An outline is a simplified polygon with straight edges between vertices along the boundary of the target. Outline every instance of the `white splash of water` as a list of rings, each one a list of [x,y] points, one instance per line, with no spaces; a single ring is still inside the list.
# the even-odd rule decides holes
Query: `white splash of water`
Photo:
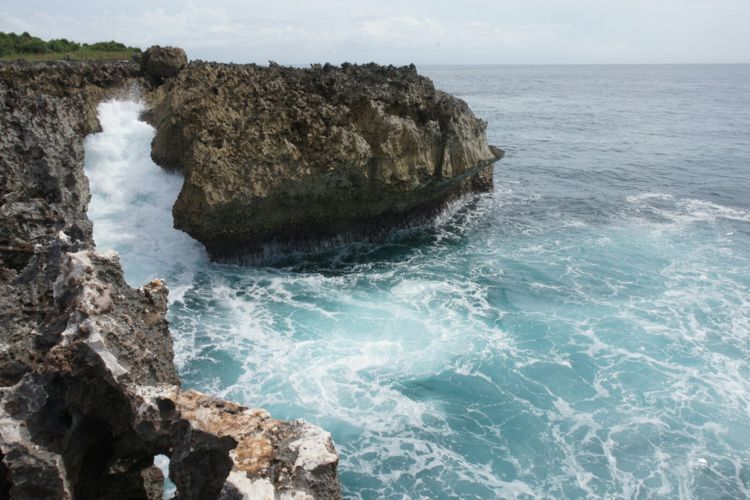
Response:
[[[143,104],[135,101],[111,100],[100,104],[96,110],[103,132],[91,135],[85,141],[85,172],[89,179],[92,196],[88,213],[94,224],[94,237],[98,250],[115,250],[128,257],[122,262],[126,278],[132,286],[139,286],[150,279],[170,277],[170,286],[178,286],[190,280],[195,269],[208,261],[202,246],[184,233],[172,229],[171,208],[182,186],[182,176],[178,173],[169,173],[158,166],[150,159],[150,144],[156,130],[138,118],[145,108]]]

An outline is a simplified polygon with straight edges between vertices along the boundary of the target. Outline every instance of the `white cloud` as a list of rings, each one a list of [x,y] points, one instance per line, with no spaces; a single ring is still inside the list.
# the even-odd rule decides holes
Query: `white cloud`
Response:
[[[292,20],[283,24],[244,18],[232,17],[225,9],[200,7],[190,2],[184,9],[169,14],[162,8],[146,11],[137,15],[89,15],[82,18],[58,16],[37,12],[25,19],[4,15],[2,28],[11,31],[29,31],[44,37],[65,37],[88,42],[114,38],[129,43],[144,46],[157,43],[178,45],[188,49],[222,48],[297,47],[301,44],[320,43],[373,47],[380,51],[384,49],[403,49],[407,50],[440,46],[460,49],[495,48],[499,46],[541,46],[545,43],[558,42],[560,28],[555,26],[526,26],[510,29],[484,22],[442,23],[430,18],[420,18],[409,16],[374,17],[363,11],[353,17],[360,18],[351,23],[315,22]]]
[[[447,30],[439,23],[429,18],[421,19],[407,16],[376,18],[359,23],[357,31],[362,40],[367,42],[387,44],[398,47],[415,47],[435,44],[446,40],[449,34]]]
[[[750,17],[750,2],[737,0],[665,0],[656,4],[642,0],[604,2],[589,0],[504,0],[500,2],[466,0],[460,4],[452,2],[411,2],[404,0],[382,0],[376,4],[362,0],[323,0],[313,3],[278,0],[274,3],[218,0],[205,4],[194,2],[154,8],[144,1],[133,0],[137,5],[117,3],[115,7],[55,3],[48,0],[50,6],[34,11],[19,2],[11,3],[0,17],[0,31],[28,31],[45,38],[64,37],[87,42],[114,39],[133,45],[170,44],[184,47],[192,57],[243,62],[273,59],[284,63],[362,61],[436,63],[644,62],[706,60],[747,60],[750,36],[739,19]],[[137,3],[147,6],[139,11]]]

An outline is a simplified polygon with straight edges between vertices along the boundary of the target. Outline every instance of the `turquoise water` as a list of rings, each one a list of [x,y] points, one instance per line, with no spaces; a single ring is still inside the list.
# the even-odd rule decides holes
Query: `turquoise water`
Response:
[[[178,365],[186,385],[267,409],[278,418],[304,418],[331,431],[341,456],[340,473],[347,498],[492,498],[499,497],[750,498],[750,66],[421,67],[440,87],[463,98],[487,122],[490,141],[508,150],[506,158],[495,167],[496,191],[457,202],[431,226],[398,232],[380,243],[354,243],[314,253],[278,255],[254,269],[209,264],[199,244],[170,228],[170,208],[182,179],[163,172],[147,159],[153,129],[138,121],[138,103],[106,102],[99,110],[104,132],[87,139],[87,171],[92,183],[91,214],[98,248],[119,250],[131,285],[155,276],[167,277],[171,292],[170,318]]]

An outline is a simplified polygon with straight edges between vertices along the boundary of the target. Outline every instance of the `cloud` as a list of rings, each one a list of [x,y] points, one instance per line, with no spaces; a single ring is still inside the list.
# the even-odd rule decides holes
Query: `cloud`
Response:
[[[419,18],[404,16],[365,20],[360,23],[355,32],[350,35],[361,43],[390,47],[396,49],[409,49],[440,46],[459,50],[471,49],[527,48],[551,46],[563,43],[565,34],[569,27],[556,25],[523,25],[515,28],[497,25],[486,22],[468,22],[442,23],[429,18]]]
[[[127,4],[91,4],[72,0],[64,4],[47,0],[48,5],[33,12],[26,4],[12,1],[0,16],[0,31],[28,31],[44,38],[63,37],[88,42],[114,39],[143,48],[155,43],[183,46],[191,57],[241,62],[275,60],[284,63],[361,61],[436,63],[677,62],[748,59],[745,47],[750,45],[750,37],[742,22],[750,13],[746,0],[718,0],[714,3],[701,0],[665,0],[656,4],[643,0],[599,2],[592,0],[566,0],[565,5],[553,0],[505,0],[497,2],[466,0],[460,5],[450,2],[413,2],[401,0],[380,0],[377,4],[360,0],[320,0],[315,3],[279,0],[273,3],[231,0],[214,0],[210,3],[189,2],[154,8],[145,0],[134,0]]]
[[[29,31],[44,37],[65,37],[89,42],[113,38],[144,47],[153,44],[172,44],[203,52],[212,49],[220,56],[221,49],[236,51],[237,47],[249,49],[263,48],[265,53],[270,48],[298,48],[302,45],[356,47],[362,52],[372,51],[381,52],[387,49],[411,50],[441,46],[455,50],[504,47],[535,46],[558,42],[562,28],[555,26],[522,26],[513,29],[482,22],[444,23],[427,17],[401,16],[376,17],[366,11],[355,14],[352,22],[294,19],[283,21],[232,16],[225,9],[204,7],[189,2],[183,9],[169,13],[161,8],[145,11],[136,15],[115,14],[111,15],[99,14],[80,17],[56,16],[37,11],[24,19],[3,15],[1,29],[12,31]]]
[[[446,40],[449,34],[447,30],[439,23],[429,18],[421,19],[405,16],[365,20],[359,23],[356,30],[352,35],[367,43],[386,44],[395,47],[410,47],[429,46]]]
[[[43,38],[64,37],[87,42],[115,39],[134,44],[170,43],[188,46],[215,46],[231,43],[233,37],[244,29],[224,9],[201,7],[189,2],[183,9],[169,13],[161,8],[146,10],[136,15],[103,13],[88,14],[80,16],[58,15],[36,11],[22,18],[17,16],[5,15],[0,16],[0,29],[7,31],[28,31]]]

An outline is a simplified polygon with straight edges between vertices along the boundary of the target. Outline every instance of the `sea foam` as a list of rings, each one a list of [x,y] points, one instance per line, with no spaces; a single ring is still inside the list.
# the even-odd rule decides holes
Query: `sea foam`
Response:
[[[119,250],[131,285],[156,276],[166,277],[173,292],[169,311],[177,362],[186,385],[266,408],[279,418],[305,418],[331,431],[341,456],[340,472],[347,498],[581,498],[741,498],[750,496],[750,343],[750,236],[748,210],[741,195],[750,184],[739,157],[718,176],[715,166],[701,160],[704,132],[692,128],[710,114],[703,99],[685,101],[673,89],[700,81],[717,68],[682,76],[683,68],[578,68],[432,69],[489,119],[492,139],[513,146],[497,170],[495,193],[462,200],[431,224],[397,232],[380,242],[345,242],[313,252],[281,255],[256,268],[208,264],[199,245],[171,228],[170,210],[182,179],[158,168],[148,158],[153,129],[138,120],[140,104],[114,101],[99,106],[103,132],[86,140],[86,167],[93,193],[90,211],[98,248]],[[715,99],[731,74],[709,84]],[[741,135],[722,134],[711,141],[741,141]],[[660,122],[660,105],[672,111]],[[739,142],[725,151],[747,151]],[[673,114],[698,113],[676,121]],[[662,95],[656,106],[650,95]]]

